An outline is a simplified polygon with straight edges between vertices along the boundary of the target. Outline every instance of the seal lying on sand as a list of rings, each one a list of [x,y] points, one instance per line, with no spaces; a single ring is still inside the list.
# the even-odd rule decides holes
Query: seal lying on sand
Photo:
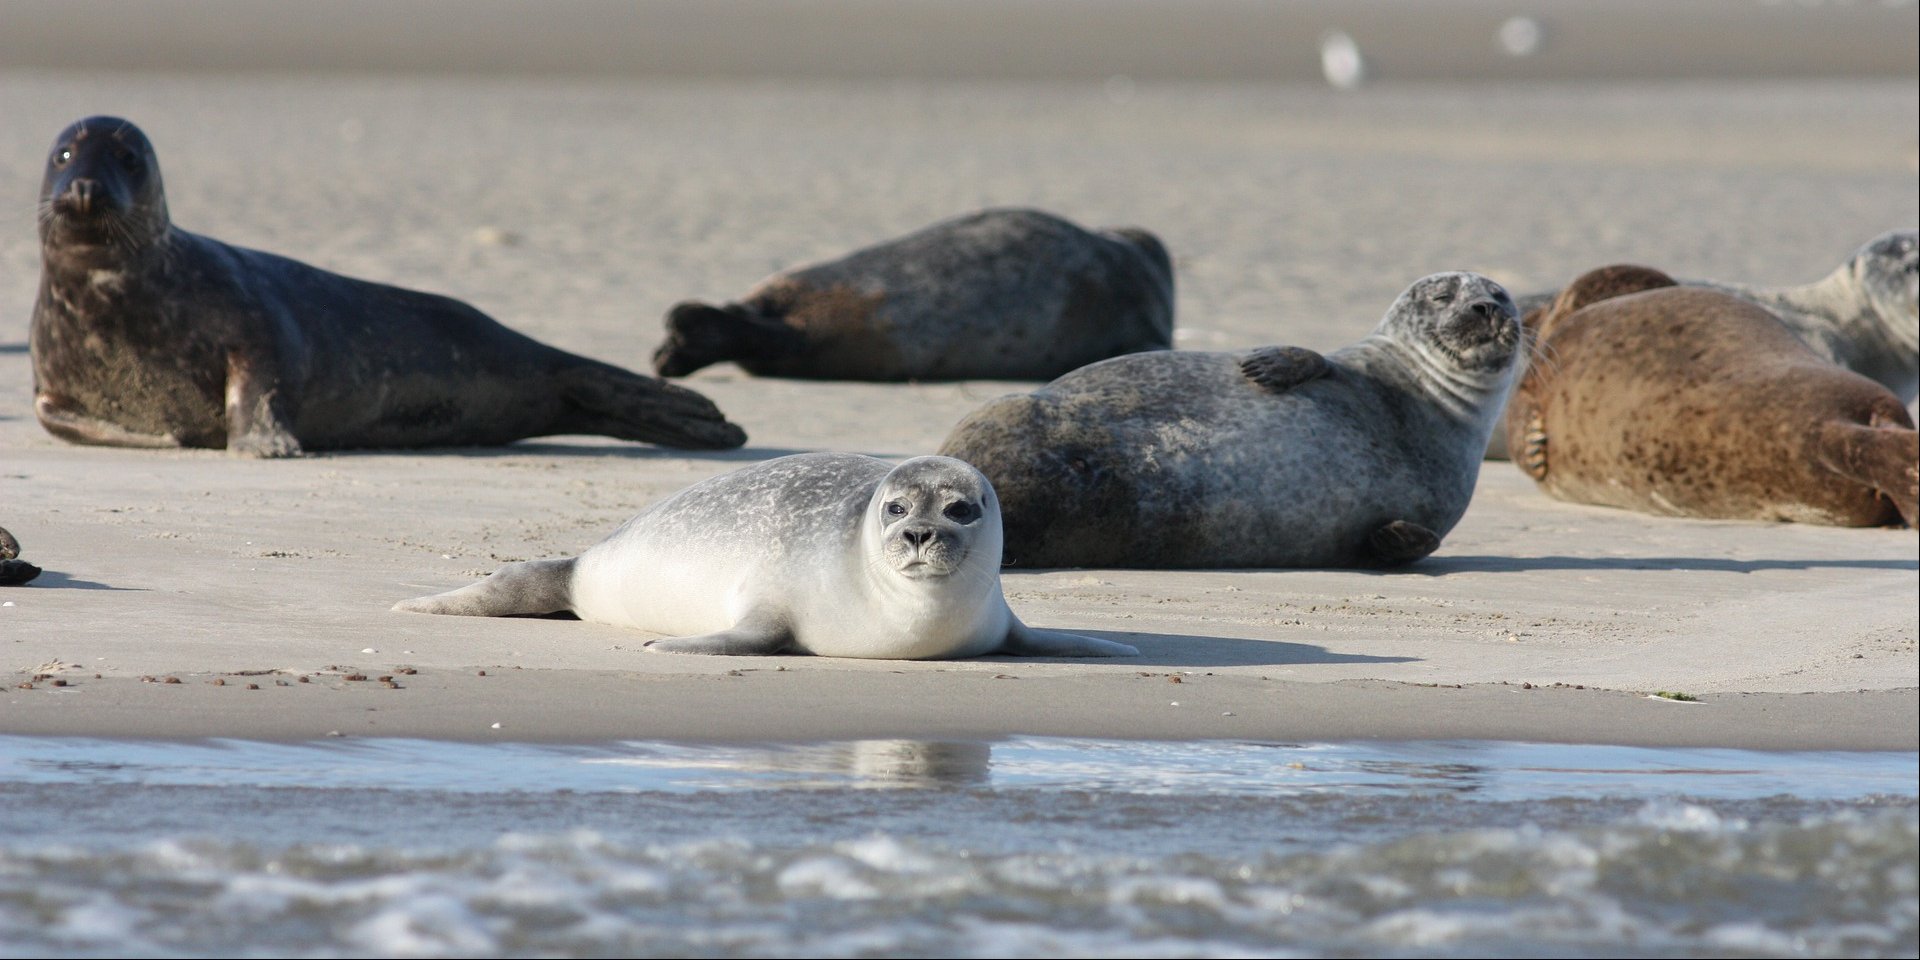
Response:
[[[1047,379],[1109,356],[1171,347],[1174,301],[1172,265],[1165,249],[1152,234],[1136,229],[1089,232],[1063,219],[1034,210],[1001,209],[955,218],[825,263],[786,271],[764,280],[740,301],[717,307],[690,301],[674,306],[666,318],[667,338],[654,355],[655,371],[666,377],[683,376],[710,364],[730,360],[755,375],[854,380],[961,379]]]
[[[4,528],[0,528],[0,586],[20,585],[35,579],[42,571],[37,566],[19,559],[20,545],[13,535]]]
[[[1029,566],[1211,567],[1390,566],[1429,555],[1466,509],[1489,433],[1513,379],[1522,332],[1511,299],[1497,283],[1471,273],[1444,273],[1419,280],[1398,298],[1372,336],[1326,356],[1299,347],[1267,347],[1244,353],[1167,352],[1116,358],[1074,372],[1029,395],[1003,397],[974,412],[953,430],[940,452],[979,466],[1002,497],[1009,561]]]
[[[1852,526],[1914,522],[1920,489],[1920,446],[1912,419],[1892,391],[1817,354],[1771,311],[1740,297],[1709,289],[1681,286],[1651,267],[1617,266],[1588,273],[1570,285],[1538,320],[1539,351],[1547,360],[1528,369],[1509,404],[1504,429],[1519,466],[1556,498],[1667,515],[1733,519],[1786,520]]]
[[[569,433],[598,434],[688,448],[732,448],[746,436],[700,394],[542,345],[453,299],[350,279],[274,255],[231,246],[172,227],[155,154],[143,133],[124,120],[94,116],[61,132],[47,165],[38,211],[44,268],[30,336],[38,418],[49,432],[71,442],[143,447],[220,447],[255,456],[287,456],[305,449],[500,444],[527,437]]]
[[[1820,281],[1800,286],[1777,288],[1752,287],[1708,281],[1678,281],[1682,285],[1722,290],[1768,308],[1803,342],[1819,356],[1884,385],[1913,411],[1920,388],[1920,232],[1911,229],[1888,232],[1860,247],[1850,259]],[[1531,327],[1535,311],[1549,308],[1559,294],[1550,291],[1519,298],[1523,317]],[[1504,431],[1496,431],[1487,455],[1495,460],[1509,457]]]
[[[395,610],[478,617],[571,612],[587,620],[680,636],[650,645],[668,652],[743,655],[795,652],[857,658],[932,659],[986,655],[1103,657],[1137,655],[1125,644],[1026,627],[1008,608],[1000,587],[1001,516],[993,490],[984,477],[964,463],[938,457],[918,457],[894,467],[874,458],[847,454],[803,454],[767,461],[702,482],[644,511],[578,558],[511,563],[482,581],[448,593],[400,602]]]

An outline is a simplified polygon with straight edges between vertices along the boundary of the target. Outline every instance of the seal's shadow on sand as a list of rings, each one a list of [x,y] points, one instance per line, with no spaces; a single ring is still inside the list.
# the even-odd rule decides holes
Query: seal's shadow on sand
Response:
[[[101,590],[110,591],[145,592],[147,588],[118,587],[93,581],[75,578],[67,574],[52,570],[44,569],[34,580],[16,587],[7,589],[25,591],[49,589]],[[0,596],[13,596],[13,593],[0,593]]]
[[[1909,571],[1920,570],[1920,562],[1892,559],[1863,559],[1735,560],[1719,558],[1673,557],[1637,557],[1603,558],[1559,556],[1519,557],[1459,555],[1453,556],[1432,556],[1410,566],[1388,570],[1357,571],[1382,576],[1412,575],[1435,576],[1473,572],[1511,573],[1544,570],[1618,571],[1627,570],[1739,572],[1743,574],[1772,570],[1847,569]]]
[[[1316,645],[1270,640],[1170,634],[1144,634],[1050,627],[1054,629],[1067,629],[1072,633],[1128,644],[1140,649],[1140,656],[1096,659],[1074,658],[1073,662],[1110,663],[1123,666],[1202,667],[1360,663],[1401,663],[1416,662],[1423,658],[1338,653]],[[978,659],[985,661],[1030,662],[1053,662],[1047,658],[986,656]]]

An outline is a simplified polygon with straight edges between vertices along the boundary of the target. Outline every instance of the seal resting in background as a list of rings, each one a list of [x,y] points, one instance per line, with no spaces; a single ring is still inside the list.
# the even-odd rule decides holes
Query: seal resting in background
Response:
[[[1033,393],[996,399],[967,417],[951,432],[940,452],[972,463],[989,477],[1002,499],[1009,561],[1029,566],[1210,567],[1381,567],[1409,563],[1431,553],[1468,507],[1485,445],[1514,376],[1522,333],[1512,300],[1496,282],[1471,273],[1442,273],[1417,281],[1399,297],[1371,337],[1325,356],[1299,347],[1266,347],[1243,353],[1167,352],[1115,358],[1080,369]]]
[[[1920,232],[1909,229],[1890,231],[1861,246],[1845,263],[1821,280],[1800,286],[1767,288],[1698,280],[1677,281],[1678,285],[1720,290],[1761,305],[1773,312],[1788,329],[1819,356],[1888,387],[1912,412],[1920,389]],[[1523,320],[1532,326],[1536,311],[1544,311],[1556,301],[1557,291],[1520,297]],[[1504,431],[1496,431],[1487,457],[1505,460],[1509,455]]]
[[[0,586],[7,586],[24,584],[36,578],[43,571],[33,564],[18,559],[20,552],[20,545],[10,532],[0,527]]]
[[[1920,444],[1911,418],[1897,396],[1879,383],[1833,364],[1810,348],[1773,312],[1741,297],[1710,289],[1677,286],[1669,276],[1651,268],[1623,265],[1587,273],[1565,289],[1537,323],[1540,353],[1547,361],[1528,368],[1509,403],[1504,428],[1518,465],[1556,498],[1666,515],[1729,519],[1784,520],[1851,526],[1914,523],[1920,488]]]
[[[143,132],[123,119],[93,116],[62,131],[48,161],[38,209],[44,268],[30,333],[38,419],[49,432],[70,442],[141,447],[211,447],[257,456],[286,456],[312,449],[502,444],[522,438],[567,433],[595,434],[695,449],[737,448],[745,434],[698,393],[546,346],[453,299],[347,278],[271,254],[235,247],[172,226],[156,156]]]
[[[1168,252],[1152,234],[1135,228],[1090,232],[1058,217],[1027,209],[995,209],[943,221],[906,236],[862,249],[830,262],[784,271],[763,281],[739,301],[716,306],[690,301],[673,306],[666,319],[667,338],[654,355],[655,372],[667,377],[683,376],[708,365],[730,360],[754,375],[853,380],[1047,379],[1110,356],[1172,347],[1174,280]]]
[[[577,558],[512,563],[474,584],[447,593],[398,603],[394,610],[472,616],[536,615],[570,611],[585,620],[674,635],[650,647],[677,653],[765,655],[787,652],[856,658],[933,659],[987,655],[1100,657],[1138,655],[1126,644],[1026,627],[1009,609],[1000,587],[1001,515],[993,490],[978,470],[942,457],[916,457],[896,467],[867,456],[823,453],[781,457],[703,481],[645,510]]]

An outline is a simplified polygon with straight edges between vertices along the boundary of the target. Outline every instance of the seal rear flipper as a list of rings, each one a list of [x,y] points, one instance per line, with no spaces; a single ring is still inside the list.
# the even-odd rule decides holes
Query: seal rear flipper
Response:
[[[1121,643],[1056,631],[1033,629],[1013,616],[1006,639],[992,654],[998,655],[1042,657],[1098,657],[1139,656],[1137,648]]]
[[[751,615],[729,629],[703,635],[650,641],[645,645],[650,650],[668,653],[743,656],[771,656],[796,650],[795,639],[787,624],[771,617]]]
[[[1324,355],[1306,348],[1290,346],[1277,346],[1256,349],[1247,354],[1240,363],[1242,372],[1249,380],[1274,393],[1283,393],[1325,375],[1332,369]]]
[[[1396,566],[1416,561],[1433,553],[1440,544],[1440,537],[1430,529],[1408,521],[1395,520],[1377,529],[1367,538],[1368,552],[1380,566]]]
[[[1828,423],[1821,428],[1819,458],[1828,468],[1848,479],[1867,486],[1892,504],[1907,527],[1920,527],[1920,434],[1894,417],[1885,422],[1877,415],[1874,424]]]
[[[464,587],[437,595],[401,601],[392,607],[393,611],[462,616],[538,616],[570,611],[572,606],[570,585],[576,558],[508,563],[486,578]]]
[[[730,422],[710,399],[692,390],[605,364],[591,363],[571,369],[564,374],[563,393],[573,409],[556,426],[554,432],[590,433],[684,449],[734,449],[744,444],[747,434],[738,426]]]
[[[665,320],[667,338],[654,354],[654,368],[660,377],[681,377],[714,363],[733,360],[768,360],[797,353],[804,344],[804,335],[783,323],[764,316],[739,303],[717,307],[695,301],[686,301],[672,307]]]
[[[0,586],[22,585],[36,578],[43,571],[33,564],[17,559],[0,560]]]

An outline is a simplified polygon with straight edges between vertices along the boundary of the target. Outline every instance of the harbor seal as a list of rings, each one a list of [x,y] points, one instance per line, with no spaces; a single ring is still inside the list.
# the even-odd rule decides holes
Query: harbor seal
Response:
[[[22,585],[33,580],[43,571],[37,566],[19,559],[20,545],[11,533],[4,528],[0,528],[0,586]]]
[[[1477,274],[1455,272],[1425,277],[1401,294],[1371,337],[1327,355],[1297,347],[1266,347],[1243,353],[1174,351],[1117,358],[1082,368],[1031,394],[999,398],[966,417],[947,438],[940,453],[970,462],[988,476],[1003,500],[1008,561],[1030,566],[1209,567],[1385,567],[1411,562],[1431,553],[1464,512],[1474,488],[1482,451],[1513,379],[1523,334],[1510,297],[1498,284]]]
[[[737,448],[745,434],[698,393],[546,346],[507,328],[461,301],[344,277],[275,255],[228,245],[172,226],[155,151],[139,128],[118,118],[92,116],[60,133],[47,164],[38,207],[43,269],[30,335],[38,419],[49,432],[70,442],[139,447],[211,447],[254,456],[285,456],[316,449],[501,444],[528,437],[569,433],[595,434],[695,449]]]
[[[664,377],[684,376],[710,364],[730,360],[754,375],[849,380],[1049,379],[1094,361],[1134,352],[1171,348],[1175,281],[1167,251],[1155,236],[1138,228],[1090,232],[1058,217],[1029,209],[993,209],[941,222],[899,238],[856,251],[834,261],[783,271],[763,281],[739,301],[717,306],[691,301],[675,305],[666,317],[667,338],[654,355],[655,372]]]
[[[860,454],[799,454],[762,462],[695,485],[645,510],[577,558],[512,563],[481,581],[448,593],[400,602],[394,610],[475,617],[571,612],[586,620],[676,636],[651,643],[652,649],[678,653],[765,655],[787,652],[855,658],[934,659],[987,655],[1098,657],[1138,655],[1130,645],[1027,627],[1009,610],[1000,586],[1001,515],[992,487],[974,468],[943,457],[919,457],[894,466]]]
[[[1769,288],[1702,280],[1678,280],[1679,285],[1716,289],[1764,306],[1817,355],[1886,386],[1913,412],[1920,392],[1920,231],[1908,229],[1887,232],[1859,247],[1851,257],[1823,279],[1805,285]],[[1559,292],[1542,292],[1518,298],[1522,315],[1531,325],[1535,312],[1552,306]],[[1508,459],[1505,431],[1496,431],[1487,455],[1490,459]]]
[[[1622,265],[1588,273],[1568,287],[1537,323],[1544,362],[1528,368],[1509,404],[1504,427],[1518,466],[1556,498],[1674,516],[1794,521],[1851,526],[1914,523],[1920,490],[1920,442],[1906,408],[1888,388],[1819,355],[1774,313],[1744,298],[1711,289],[1680,286],[1656,269]]]

